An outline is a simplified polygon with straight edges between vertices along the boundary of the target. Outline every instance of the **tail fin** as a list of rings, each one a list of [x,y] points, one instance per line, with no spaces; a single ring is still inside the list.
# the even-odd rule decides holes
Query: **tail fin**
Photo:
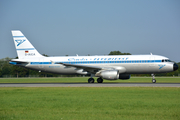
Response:
[[[12,33],[12,37],[13,35],[14,42],[17,52],[17,54],[19,59],[30,58],[39,57],[43,57],[34,47],[22,33],[21,31],[17,30],[13,30]]]

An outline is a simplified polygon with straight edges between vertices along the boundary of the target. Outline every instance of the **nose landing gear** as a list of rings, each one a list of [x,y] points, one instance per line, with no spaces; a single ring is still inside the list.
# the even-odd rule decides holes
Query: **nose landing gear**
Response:
[[[152,78],[152,83],[156,83],[155,75],[153,74],[151,74]]]

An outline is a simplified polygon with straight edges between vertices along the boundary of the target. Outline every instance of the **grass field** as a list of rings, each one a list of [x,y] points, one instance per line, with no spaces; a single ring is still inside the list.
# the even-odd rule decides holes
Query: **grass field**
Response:
[[[121,119],[126,120],[180,120],[180,88],[164,88],[138,87],[109,87],[107,88],[103,87],[99,88],[95,87],[87,88],[82,87],[80,88],[59,87],[55,88],[0,88],[0,120],[12,120],[10,119],[19,120],[65,120],[69,119],[74,120],[101,120],[99,119],[108,120],[110,119],[117,120]]]
[[[61,78],[0,78],[0,83],[87,83],[88,77],[63,77]],[[141,83],[152,83],[152,78],[150,77],[133,77],[128,80],[112,80],[114,81],[105,80],[102,82],[109,83],[107,82],[122,83],[138,83],[136,82]],[[180,83],[180,77],[156,77],[157,83]],[[95,82],[97,82],[96,79],[95,77]]]

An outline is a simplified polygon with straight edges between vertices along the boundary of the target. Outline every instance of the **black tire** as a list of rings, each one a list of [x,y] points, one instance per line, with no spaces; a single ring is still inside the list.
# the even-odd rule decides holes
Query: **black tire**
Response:
[[[88,81],[88,83],[94,83],[94,79],[93,78],[89,78]]]
[[[99,83],[103,83],[103,79],[101,77],[97,79],[98,84]]]
[[[156,83],[156,79],[154,79],[153,78],[152,83]]]

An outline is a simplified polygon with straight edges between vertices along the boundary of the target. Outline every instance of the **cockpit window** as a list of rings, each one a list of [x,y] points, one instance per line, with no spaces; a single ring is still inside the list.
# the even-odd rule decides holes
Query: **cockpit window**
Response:
[[[162,62],[173,62],[171,60],[167,59],[163,59]]]
[[[167,62],[173,62],[171,60],[167,60]]]

